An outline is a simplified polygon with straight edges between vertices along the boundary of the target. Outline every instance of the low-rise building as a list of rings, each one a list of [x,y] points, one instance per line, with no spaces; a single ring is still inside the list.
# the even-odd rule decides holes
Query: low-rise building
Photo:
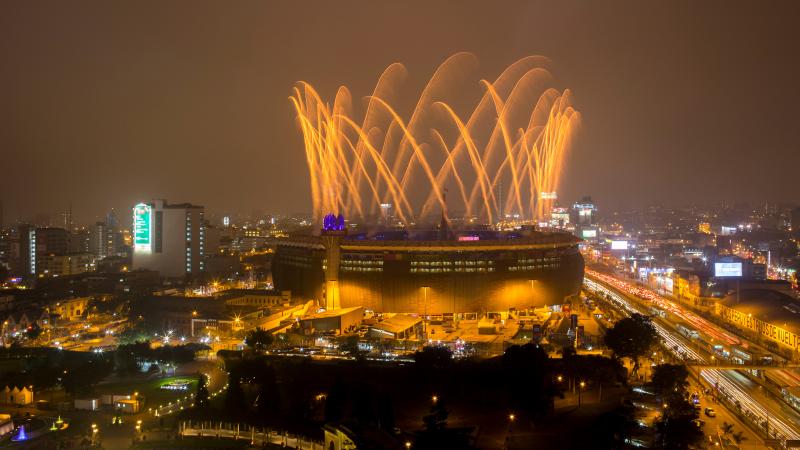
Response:
[[[749,333],[773,351],[777,351],[793,359],[800,357],[800,304],[794,298],[779,292],[765,289],[745,289],[730,295],[723,300],[715,304],[714,312],[725,321]]]
[[[249,306],[262,308],[285,305],[291,303],[291,292],[287,291],[248,289],[235,289],[222,292],[221,298],[224,298],[227,306]]]
[[[34,399],[34,393],[32,387],[22,386],[21,388],[17,386],[6,386],[0,393],[0,403],[7,404],[12,404],[21,406],[33,403]]]
[[[313,314],[300,320],[301,329],[307,334],[334,332],[340,334],[355,331],[364,319],[364,308],[359,306],[355,307],[336,309]]]
[[[0,320],[2,320],[2,335],[15,332],[26,330],[27,328],[35,325],[42,328],[46,327],[50,325],[50,316],[47,312],[40,309],[33,308],[25,310],[8,312],[0,316]]]
[[[86,253],[70,253],[61,255],[49,254],[43,257],[43,273],[49,276],[64,276],[75,275],[91,271],[95,268],[93,255]]]
[[[50,310],[52,314],[57,314],[60,321],[74,321],[85,317],[91,299],[88,297],[81,297],[77,298],[61,300],[55,303],[50,305]]]
[[[370,337],[388,339],[404,339],[413,340],[420,339],[423,335],[423,322],[421,318],[405,314],[396,314],[377,323],[371,326],[369,331]]]

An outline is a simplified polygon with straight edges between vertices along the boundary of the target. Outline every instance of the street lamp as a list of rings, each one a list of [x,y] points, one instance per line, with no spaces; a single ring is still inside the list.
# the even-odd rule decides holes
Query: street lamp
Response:
[[[438,401],[438,397],[437,395],[433,395],[432,398],[432,402],[435,403]]]
[[[515,419],[515,414],[511,413],[510,412],[509,416],[508,416],[510,421],[514,421]]]
[[[581,397],[582,391],[586,384],[583,380],[579,383],[578,396],[578,406],[581,406]]]
[[[406,449],[410,449],[411,447],[411,443],[410,441],[406,441],[405,443],[405,447]]]

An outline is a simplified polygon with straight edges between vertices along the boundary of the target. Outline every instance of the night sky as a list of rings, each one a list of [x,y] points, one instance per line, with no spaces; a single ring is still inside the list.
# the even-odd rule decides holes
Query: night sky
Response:
[[[479,75],[492,79],[506,66],[522,56],[537,54],[550,57],[558,88],[571,88],[583,122],[568,160],[559,195],[566,203],[590,193],[602,208],[638,207],[650,203],[677,204],[746,201],[798,201],[800,150],[800,6],[795,2],[522,2],[364,1],[245,2],[157,1],[118,2],[6,1],[0,5],[0,142],[1,159],[0,190],[6,223],[42,212],[55,215],[72,203],[76,220],[89,222],[113,207],[125,211],[137,201],[158,198],[202,204],[212,213],[309,212],[310,200],[302,140],[287,98],[295,81],[306,79],[331,99],[338,84],[349,85],[356,99],[369,94],[382,69],[394,61],[404,62],[410,73],[410,93],[416,92],[439,63],[457,51],[472,51],[480,59]]]

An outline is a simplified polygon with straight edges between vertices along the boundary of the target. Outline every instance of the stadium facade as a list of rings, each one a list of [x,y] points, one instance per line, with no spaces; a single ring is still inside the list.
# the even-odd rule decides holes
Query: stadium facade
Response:
[[[579,239],[568,233],[530,230],[512,233],[488,232],[464,233],[460,236],[436,234],[417,238],[382,235],[367,237],[363,235],[347,236],[346,230],[335,222],[318,236],[295,236],[278,243],[273,263],[273,280],[277,289],[292,291],[293,297],[318,300],[322,306],[331,309],[361,306],[374,311],[448,316],[453,314],[502,312],[562,303],[564,297],[578,293],[583,279],[584,261],[578,249]]]

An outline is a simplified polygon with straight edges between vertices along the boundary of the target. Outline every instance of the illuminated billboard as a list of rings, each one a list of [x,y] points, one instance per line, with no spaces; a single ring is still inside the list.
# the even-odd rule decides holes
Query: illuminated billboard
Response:
[[[611,241],[611,249],[614,250],[627,250],[628,248],[628,242],[624,240],[614,240],[616,241]]]
[[[152,206],[143,203],[135,205],[133,212],[133,229],[134,251],[148,253],[152,251]]]
[[[593,229],[586,229],[582,230],[582,237],[585,238],[596,238],[597,236],[597,230]]]
[[[542,199],[546,199],[553,200],[557,199],[557,194],[554,190],[554,192],[541,192],[540,197]]]
[[[742,263],[738,262],[736,263],[715,263],[715,277],[742,277]]]

